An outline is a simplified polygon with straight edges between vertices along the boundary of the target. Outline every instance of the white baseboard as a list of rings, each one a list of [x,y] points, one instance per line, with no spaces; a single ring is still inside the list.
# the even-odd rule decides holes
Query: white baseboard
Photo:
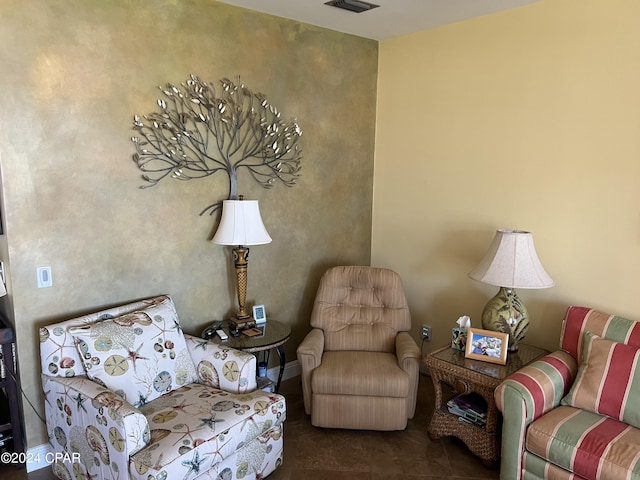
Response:
[[[26,469],[27,473],[50,466],[52,462],[49,457],[52,457],[50,445],[47,443],[28,449],[26,456],[27,460],[26,465]],[[298,359],[285,364],[282,380],[287,380],[301,375],[301,368]],[[278,377],[279,367],[274,367],[268,370],[268,374],[270,378],[275,379]]]
[[[298,360],[294,360],[285,364],[285,368],[283,374],[282,381],[287,380],[301,375],[301,368]],[[279,370],[279,367],[274,367],[268,370],[268,374],[270,378],[277,378]]]
[[[50,445],[48,444],[42,444],[28,450],[26,454],[26,469],[27,473],[44,468],[50,466],[52,462],[48,460],[51,455]]]

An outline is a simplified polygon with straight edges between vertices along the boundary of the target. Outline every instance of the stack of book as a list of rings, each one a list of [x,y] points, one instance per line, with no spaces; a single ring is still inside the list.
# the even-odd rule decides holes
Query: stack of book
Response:
[[[231,326],[238,330],[241,330],[250,328],[254,328],[256,325],[254,319],[251,317],[242,318],[232,317],[229,320]]]
[[[251,329],[256,327],[256,323],[252,317],[240,318],[234,317],[229,318],[229,331],[232,336],[237,337],[245,330]]]
[[[484,427],[486,423],[486,416],[487,404],[485,399],[480,394],[473,392],[457,395],[447,402],[447,408],[451,414],[458,416],[459,420],[465,422]]]

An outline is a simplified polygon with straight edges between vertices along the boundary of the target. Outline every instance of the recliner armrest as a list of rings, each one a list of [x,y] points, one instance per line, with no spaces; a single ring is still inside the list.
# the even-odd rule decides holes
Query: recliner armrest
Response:
[[[298,360],[302,362],[301,356],[305,358],[304,362],[309,362],[308,364],[311,369],[315,368],[320,365],[324,348],[324,334],[322,330],[313,328],[307,335],[300,344],[297,349]]]
[[[501,478],[521,479],[522,456],[526,431],[528,425],[541,416],[559,405],[562,398],[569,390],[575,379],[578,368],[577,361],[566,351],[558,350],[522,368],[503,381],[494,392],[497,407],[503,414],[502,443]]]
[[[406,371],[409,367],[409,365],[415,365],[415,359],[420,360],[422,356],[419,348],[414,340],[408,332],[399,332],[396,338],[396,355],[398,359],[398,363],[401,368]]]
[[[129,457],[147,445],[150,439],[149,422],[141,412],[115,393],[85,377],[53,377],[42,374],[48,435],[54,451],[68,455],[68,459],[74,457],[77,446],[71,446],[80,442],[85,445],[88,441],[91,449],[104,458],[110,458],[109,463],[125,475],[128,471]],[[90,460],[80,455],[80,461],[85,462]],[[73,417],[72,428],[67,422]],[[80,432],[83,438],[76,438]],[[67,468],[62,465],[53,468]]]
[[[419,372],[420,364],[422,356],[421,352],[415,341],[408,332],[402,331],[397,334],[395,341],[396,354],[399,366],[409,377],[409,390],[407,398],[407,417],[412,419],[415,414],[417,395]]]
[[[305,411],[309,416],[311,413],[311,372],[320,365],[322,361],[322,357],[324,349],[324,332],[320,329],[315,328],[310,331],[297,348],[297,357],[301,367],[301,378],[304,401]]]
[[[231,393],[244,393],[253,391],[257,389],[256,376],[256,359],[255,355],[196,337],[184,334],[188,350],[194,363],[200,382]]]

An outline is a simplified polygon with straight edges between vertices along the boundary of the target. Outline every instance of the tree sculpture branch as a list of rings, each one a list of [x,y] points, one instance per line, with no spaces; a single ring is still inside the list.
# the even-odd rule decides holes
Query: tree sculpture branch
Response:
[[[270,104],[263,94],[253,92],[238,81],[237,84],[225,78],[220,81],[220,92],[218,96],[213,84],[200,80],[196,75],[190,75],[189,79],[178,86],[169,83],[164,87],[159,87],[165,97],[156,101],[160,111],[141,116],[134,115],[133,128],[138,134],[131,139],[136,149],[133,160],[143,173],[142,177],[147,183],[140,188],[153,187],[166,177],[184,180],[207,177],[219,171],[226,171],[229,177],[229,199],[236,199],[238,194],[238,170],[245,167],[255,180],[265,188],[271,188],[276,182],[292,187],[300,175],[302,151],[297,144],[302,132],[295,118],[285,123],[276,107]],[[208,213],[213,214],[221,205],[220,201],[205,208],[200,214]]]

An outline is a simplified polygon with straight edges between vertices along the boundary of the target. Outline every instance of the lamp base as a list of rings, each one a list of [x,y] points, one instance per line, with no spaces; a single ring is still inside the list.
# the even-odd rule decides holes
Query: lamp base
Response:
[[[517,351],[519,342],[524,339],[526,333],[529,327],[529,316],[526,308],[517,295],[515,289],[500,287],[498,293],[488,302],[483,311],[482,316],[482,327],[487,330],[495,331],[509,334],[508,345],[508,351]]]

